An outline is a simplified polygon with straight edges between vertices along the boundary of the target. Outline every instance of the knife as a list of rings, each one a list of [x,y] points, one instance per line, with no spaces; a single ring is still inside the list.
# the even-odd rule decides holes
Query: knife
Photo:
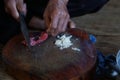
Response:
[[[30,41],[29,32],[26,25],[25,20],[24,21],[25,17],[24,14],[21,12],[19,12],[20,18],[20,25],[21,31],[27,44],[29,49],[31,49]]]

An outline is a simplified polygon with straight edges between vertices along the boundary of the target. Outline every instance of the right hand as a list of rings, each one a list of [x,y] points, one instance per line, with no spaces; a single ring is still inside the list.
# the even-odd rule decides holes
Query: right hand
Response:
[[[68,26],[69,24],[70,26],[68,27],[72,28],[76,27],[74,26],[72,20],[71,22],[70,18],[67,8],[67,4],[63,1],[65,0],[49,0],[49,1],[44,13],[44,18],[47,29],[47,32],[51,34],[53,36],[55,36],[60,33],[66,31],[66,30]]]
[[[24,0],[4,0],[5,5],[5,9],[7,13],[11,15],[14,19],[18,20],[19,18],[19,12],[25,13],[24,14],[25,16],[27,11],[26,8],[26,3],[25,5]]]

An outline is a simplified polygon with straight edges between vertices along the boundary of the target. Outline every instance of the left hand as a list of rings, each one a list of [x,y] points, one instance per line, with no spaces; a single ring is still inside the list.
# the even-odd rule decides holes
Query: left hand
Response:
[[[65,31],[67,27],[68,23],[70,23],[71,22],[69,14],[67,10],[67,5],[66,7],[67,4],[62,0],[50,0],[46,8],[44,13],[44,17],[45,23],[47,27],[47,32],[51,34],[53,36],[55,36],[60,33]]]

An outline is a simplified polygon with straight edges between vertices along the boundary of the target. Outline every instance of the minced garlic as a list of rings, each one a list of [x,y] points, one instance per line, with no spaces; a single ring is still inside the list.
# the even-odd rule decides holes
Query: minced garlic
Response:
[[[61,36],[58,36],[58,38],[55,42],[55,45],[61,49],[61,50],[67,48],[68,48],[73,45],[73,44],[70,39],[72,38],[72,35],[68,36],[66,36],[65,34]]]

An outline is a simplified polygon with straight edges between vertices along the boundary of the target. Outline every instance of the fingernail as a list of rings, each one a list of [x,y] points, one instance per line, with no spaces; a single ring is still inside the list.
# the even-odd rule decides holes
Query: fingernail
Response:
[[[25,5],[24,3],[23,8],[24,15],[26,15],[27,12],[26,7],[26,3]]]
[[[13,17],[17,20],[19,20],[19,13],[17,11],[16,15],[13,15]]]

